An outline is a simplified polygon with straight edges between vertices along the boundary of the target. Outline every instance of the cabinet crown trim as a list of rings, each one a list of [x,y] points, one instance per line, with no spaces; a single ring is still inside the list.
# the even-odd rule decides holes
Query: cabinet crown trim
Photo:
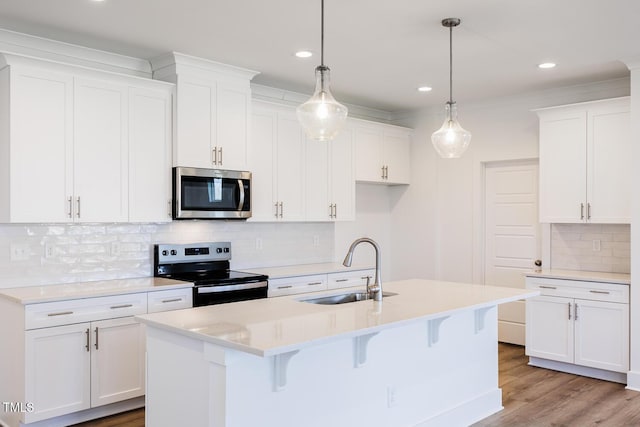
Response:
[[[177,74],[182,71],[188,71],[192,69],[203,71],[213,72],[227,75],[231,75],[237,78],[253,79],[260,72],[244,68],[184,54],[177,52],[170,52],[154,58],[150,60],[152,70],[154,74]]]

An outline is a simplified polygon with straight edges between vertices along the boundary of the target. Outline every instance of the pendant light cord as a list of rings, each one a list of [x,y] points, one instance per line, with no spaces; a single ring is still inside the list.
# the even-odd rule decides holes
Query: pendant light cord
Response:
[[[453,82],[452,73],[452,33],[453,27],[451,26],[449,27],[450,33],[450,98],[449,102],[453,104],[452,91],[452,80]]]
[[[324,0],[321,0],[321,66],[325,67],[324,66]]]

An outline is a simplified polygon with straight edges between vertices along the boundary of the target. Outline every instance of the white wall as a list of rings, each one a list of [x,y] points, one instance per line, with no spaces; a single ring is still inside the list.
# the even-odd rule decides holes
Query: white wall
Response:
[[[422,111],[413,118],[413,126],[416,130],[412,146],[412,173],[411,186],[405,191],[392,190],[392,266],[395,278],[417,277],[481,283],[483,279],[482,267],[483,223],[482,215],[483,163],[490,162],[534,158],[538,158],[538,118],[532,109],[550,106],[629,95],[629,79],[620,79],[597,84],[577,86],[498,100],[488,100],[482,104],[459,105],[459,118],[462,126],[472,132],[473,137],[468,150],[461,159],[440,159],[431,146],[430,134],[440,126],[443,119],[444,100],[442,109]]]

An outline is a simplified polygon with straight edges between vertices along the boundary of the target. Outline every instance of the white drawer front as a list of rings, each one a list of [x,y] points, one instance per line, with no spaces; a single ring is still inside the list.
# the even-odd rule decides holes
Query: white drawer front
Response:
[[[322,274],[320,275],[297,276],[279,279],[269,279],[268,283],[268,296],[270,297],[303,293],[327,290],[327,274]]]
[[[541,295],[558,296],[590,300],[624,303],[629,303],[629,286],[622,284],[556,279],[526,277],[526,284],[527,289],[541,290]]]
[[[375,269],[368,269],[366,270],[357,270],[353,271],[328,274],[328,289],[335,289],[351,287],[361,287],[366,286],[368,278],[370,284],[374,284]]]
[[[166,311],[189,308],[193,306],[192,300],[193,298],[193,292],[192,288],[184,288],[180,289],[173,289],[171,290],[148,292],[148,313],[152,313]]]
[[[25,326],[26,330],[84,322],[144,314],[147,312],[147,293],[142,293],[130,294],[60,301],[46,303],[32,304],[25,306]]]

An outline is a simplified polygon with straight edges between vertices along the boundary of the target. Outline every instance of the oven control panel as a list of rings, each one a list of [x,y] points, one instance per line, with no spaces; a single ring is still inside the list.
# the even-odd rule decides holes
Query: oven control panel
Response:
[[[231,242],[203,242],[205,243],[181,244],[158,244],[154,245],[154,261],[158,264],[169,264],[185,262],[222,261],[231,259]]]

